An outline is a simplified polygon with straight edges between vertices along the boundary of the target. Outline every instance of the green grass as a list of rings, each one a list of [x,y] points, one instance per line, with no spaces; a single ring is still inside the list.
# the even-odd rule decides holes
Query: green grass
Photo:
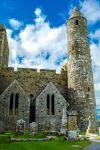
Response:
[[[96,140],[100,140],[100,137],[99,137],[97,138],[96,139]]]
[[[3,135],[4,134],[0,135],[0,150],[55,150],[53,149],[62,150],[80,150],[90,144],[90,141],[76,141],[78,142],[74,141],[73,142],[71,141],[64,141],[64,138],[62,136],[57,139],[58,140],[50,141],[43,141],[39,142],[41,141],[25,142],[11,142],[9,136],[7,134]],[[78,145],[82,147],[73,147],[73,145]]]
[[[42,138],[46,138],[46,136],[44,132],[43,131],[39,131],[36,135],[32,136],[30,134],[28,130],[25,130],[25,131],[24,135],[19,135],[15,133],[17,132],[13,131],[9,131],[11,130],[7,131],[3,134],[5,135],[9,135],[7,136],[12,137],[18,139],[23,139],[27,138],[30,139],[28,138],[37,139]]]
[[[86,135],[86,132],[80,132],[80,135]]]

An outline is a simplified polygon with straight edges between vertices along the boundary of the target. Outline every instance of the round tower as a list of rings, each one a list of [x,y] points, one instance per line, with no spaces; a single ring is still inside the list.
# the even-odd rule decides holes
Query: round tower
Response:
[[[9,50],[7,36],[6,29],[4,25],[0,25],[0,68],[4,68],[8,67],[8,62],[9,54]]]
[[[69,109],[76,110],[77,110],[79,116],[78,117],[78,124],[81,131],[86,131],[88,124],[88,118],[90,115],[94,116],[94,126],[93,130],[95,133],[96,129],[96,107],[94,89],[93,76],[91,62],[90,50],[88,41],[87,22],[86,18],[82,15],[80,11],[75,7],[72,12],[70,17],[67,23],[67,32],[68,38],[67,36],[68,50],[69,59],[68,62],[68,96],[70,107]]]

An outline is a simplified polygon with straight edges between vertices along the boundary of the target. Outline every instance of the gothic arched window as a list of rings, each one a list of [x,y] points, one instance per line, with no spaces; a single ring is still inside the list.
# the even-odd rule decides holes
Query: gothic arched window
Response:
[[[19,114],[18,113],[18,106],[19,100],[19,96],[18,92],[15,96],[15,115]]]
[[[12,115],[13,115],[13,106],[14,100],[14,96],[13,92],[10,96],[10,100],[9,107],[9,114]]]
[[[52,108],[51,106],[51,112],[53,116],[55,111],[54,108],[54,93],[51,97],[51,104]]]
[[[47,114],[50,115],[50,95],[48,93],[47,98]]]

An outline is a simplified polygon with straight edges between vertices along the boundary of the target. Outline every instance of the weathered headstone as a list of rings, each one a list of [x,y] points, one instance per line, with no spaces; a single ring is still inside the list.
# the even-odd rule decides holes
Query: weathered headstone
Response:
[[[50,131],[54,132],[56,127],[55,124],[55,119],[51,119],[50,122]]]
[[[65,134],[66,136],[67,126],[67,122],[66,109],[66,104],[63,109],[62,120],[61,127],[60,134]]]
[[[5,125],[3,121],[0,121],[0,133],[4,133],[5,129]]]
[[[68,137],[71,139],[77,139],[79,135],[77,121],[77,115],[78,117],[77,111],[71,111],[70,113],[69,111],[68,120]]]
[[[30,133],[31,135],[35,135],[36,131],[37,133],[38,127],[37,125],[36,122],[33,122],[31,123],[30,124]]]
[[[24,135],[25,131],[25,124],[26,124],[24,120],[22,119],[21,119],[17,121],[16,129],[16,133],[19,135]]]

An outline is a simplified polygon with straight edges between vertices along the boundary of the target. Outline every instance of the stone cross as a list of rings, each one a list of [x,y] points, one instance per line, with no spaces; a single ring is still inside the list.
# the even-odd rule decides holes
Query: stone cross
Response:
[[[61,124],[61,128],[60,133],[62,134],[66,134],[67,128],[67,122],[66,109],[66,104],[63,109],[62,120]]]

